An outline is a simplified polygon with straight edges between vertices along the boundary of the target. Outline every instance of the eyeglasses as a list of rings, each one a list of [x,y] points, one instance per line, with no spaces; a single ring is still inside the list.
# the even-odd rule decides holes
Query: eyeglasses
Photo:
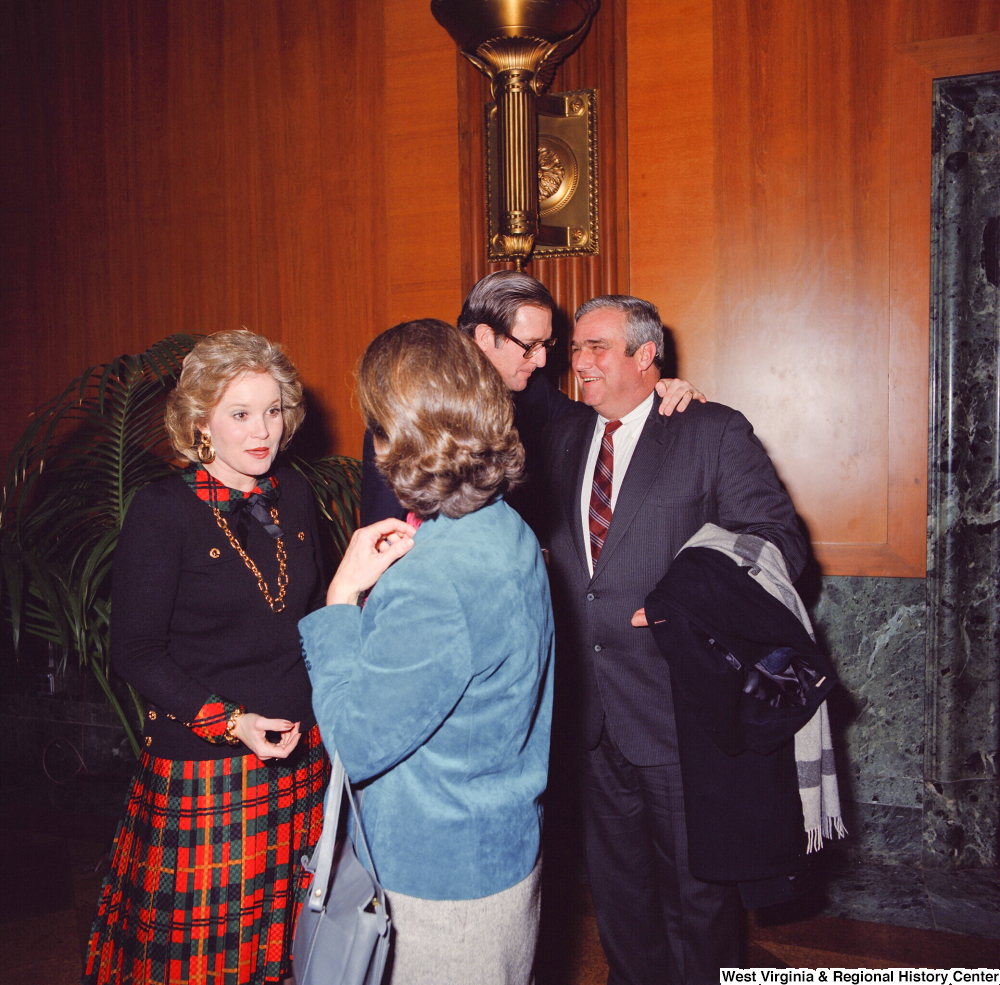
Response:
[[[542,347],[548,352],[556,345],[558,340],[554,338],[527,343],[520,340],[510,335],[506,335],[503,337],[519,346],[523,351],[523,358],[528,359]]]

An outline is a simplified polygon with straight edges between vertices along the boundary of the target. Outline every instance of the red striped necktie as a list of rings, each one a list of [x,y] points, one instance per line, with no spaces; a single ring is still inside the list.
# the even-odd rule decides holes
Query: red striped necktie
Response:
[[[607,422],[594,472],[589,512],[589,526],[592,564],[596,566],[610,524],[612,513],[611,498],[612,494],[614,449],[613,444],[613,434],[623,423],[619,420]]]

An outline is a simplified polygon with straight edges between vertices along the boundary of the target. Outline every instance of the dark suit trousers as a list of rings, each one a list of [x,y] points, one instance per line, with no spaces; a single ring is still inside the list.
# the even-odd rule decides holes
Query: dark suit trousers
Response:
[[[694,878],[689,871],[680,765],[637,767],[628,762],[605,729],[596,748],[585,752],[582,772],[584,825],[588,870],[600,937],[609,965],[609,985],[718,985],[720,967],[740,967],[742,951],[743,912],[735,885],[703,882]]]

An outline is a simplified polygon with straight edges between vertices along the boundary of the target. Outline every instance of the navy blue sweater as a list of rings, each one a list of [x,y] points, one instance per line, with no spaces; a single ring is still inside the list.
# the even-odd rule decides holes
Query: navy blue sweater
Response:
[[[298,621],[324,601],[314,503],[304,478],[292,468],[277,471],[280,490],[278,507],[287,558],[288,585],[283,612],[273,613],[249,569],[218,526],[210,507],[193,493],[178,474],[140,489],[129,507],[115,553],[112,595],[111,656],[116,671],[148,700],[144,742],[151,756],[199,761],[247,754],[246,746],[214,745],[191,732],[183,723],[192,721],[211,694],[242,704],[247,711],[300,722],[303,734],[314,724],[310,685],[301,654]],[[244,548],[263,576],[273,596],[277,594],[276,541],[254,520]]]

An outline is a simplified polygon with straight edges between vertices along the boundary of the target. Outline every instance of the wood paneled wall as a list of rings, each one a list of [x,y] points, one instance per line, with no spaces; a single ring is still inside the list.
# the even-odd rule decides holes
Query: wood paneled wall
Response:
[[[387,171],[389,298],[386,327],[408,319],[432,317],[455,323],[465,294],[461,278],[461,230],[463,223],[459,194],[459,152],[457,69],[454,43],[431,16],[429,0],[384,0],[385,10]]]
[[[2,352],[18,386],[0,427],[0,450],[8,450],[33,410],[89,364],[144,347],[174,331],[211,332],[242,325],[285,343],[302,372],[329,450],[360,453],[360,422],[352,403],[352,370],[369,339],[396,320],[423,315],[453,318],[461,302],[459,235],[457,107],[454,46],[423,5],[406,0],[348,3],[325,0],[170,0],[5,0],[0,6],[0,114],[4,151],[0,164]]]
[[[912,221],[914,167],[929,202],[929,113],[914,119],[892,87],[907,45],[927,39],[963,38],[984,57],[953,61],[956,75],[972,64],[1000,63],[1000,44],[975,37],[1000,30],[1000,4],[993,0],[889,0],[874,5],[866,0],[692,0],[686,3],[630,0],[628,21],[631,274],[633,292],[656,302],[678,345],[682,374],[702,384],[711,396],[745,411],[767,447],[809,528],[817,556],[827,574],[923,575],[925,569],[927,437],[927,280],[929,220]]]
[[[87,365],[142,348],[170,333],[245,326],[285,342],[304,375],[329,451],[359,452],[360,424],[352,399],[352,370],[369,339],[394,322],[419,315],[455,319],[465,289],[487,270],[478,238],[483,80],[459,56],[423,0],[170,0],[0,0],[0,344],[12,395],[0,424],[0,450],[8,450],[32,411]],[[828,574],[922,574],[926,461],[926,223],[914,204],[929,143],[911,87],[971,64],[996,67],[1000,0],[605,0],[589,38],[561,70],[553,89],[600,88],[602,255],[594,259],[538,262],[532,271],[553,288],[566,314],[593,292],[629,291],[657,302],[677,348],[681,373],[748,415],[781,470]]]

